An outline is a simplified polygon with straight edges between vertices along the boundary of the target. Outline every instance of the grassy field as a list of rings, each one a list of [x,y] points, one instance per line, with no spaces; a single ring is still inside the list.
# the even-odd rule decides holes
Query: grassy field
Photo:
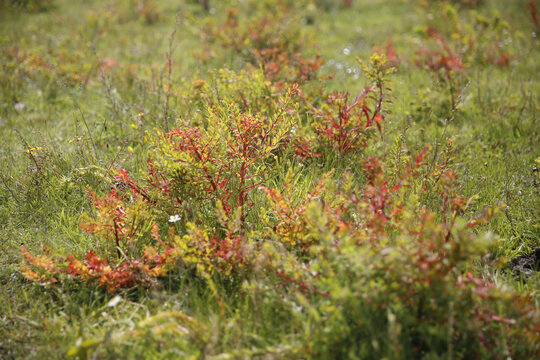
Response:
[[[116,1],[0,0],[0,300],[0,358],[151,358],[270,359],[533,358],[540,353],[540,274],[540,189],[539,56],[540,4],[533,1],[280,0],[210,1],[208,12],[197,0],[120,0]]]

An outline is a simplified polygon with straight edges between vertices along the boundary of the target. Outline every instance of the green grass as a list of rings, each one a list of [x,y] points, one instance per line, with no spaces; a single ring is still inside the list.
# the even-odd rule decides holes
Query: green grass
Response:
[[[0,2],[0,142],[0,300],[0,358],[64,358],[70,350],[83,359],[93,351],[96,358],[294,358],[331,357],[331,352],[310,353],[309,342],[316,334],[320,342],[341,346],[330,336],[321,338],[315,314],[301,294],[274,295],[276,282],[248,280],[235,282],[218,276],[206,282],[182,270],[174,271],[155,289],[136,288],[120,291],[121,301],[115,306],[107,305],[114,296],[95,286],[68,281],[45,286],[25,281],[19,269],[21,244],[36,254],[42,242],[59,254],[83,256],[92,247],[94,239],[80,229],[81,213],[93,211],[86,189],[91,188],[102,194],[110,189],[101,169],[122,168],[142,179],[150,146],[146,134],[194,114],[195,105],[189,102],[193,79],[211,80],[210,70],[221,68],[242,69],[245,60],[232,51],[217,48],[215,57],[203,62],[197,55],[203,45],[198,34],[205,18],[217,22],[224,18],[226,5],[214,0],[215,13],[207,15],[196,1],[154,1],[155,13],[136,14],[137,1],[97,1],[87,2],[56,0],[50,8],[37,12],[13,9],[10,2]],[[453,169],[460,175],[458,191],[466,198],[476,197],[468,210],[471,217],[487,206],[500,206],[501,210],[476,232],[494,232],[498,240],[489,250],[495,260],[488,266],[475,259],[472,272],[531,297],[538,311],[540,283],[538,273],[527,279],[518,278],[510,272],[507,261],[540,246],[540,149],[538,40],[531,37],[534,28],[525,9],[527,1],[487,1],[476,9],[487,16],[496,8],[509,24],[511,42],[506,46],[514,56],[507,67],[474,64],[459,80],[460,98],[453,113],[448,104],[448,90],[435,76],[411,63],[424,39],[417,28],[429,24],[428,10],[418,1],[354,1],[351,9],[331,5],[327,11],[306,5],[298,9],[301,29],[309,40],[302,51],[309,55],[319,52],[326,61],[320,72],[335,75],[324,84],[327,90],[346,90],[356,96],[367,84],[355,57],[367,61],[376,46],[383,47],[390,37],[401,60],[392,81],[393,106],[385,122],[384,138],[366,150],[366,154],[386,154],[400,134],[403,154],[411,157],[429,144],[437,155],[449,138],[454,141]],[[294,159],[280,159],[276,171],[284,176],[289,168],[296,174],[297,199],[301,199],[325,172],[335,168],[336,178],[347,170],[362,178],[359,162],[330,156],[306,165]],[[391,312],[383,315],[352,307],[349,315],[367,318],[363,332],[348,334],[358,353],[373,345],[366,340],[387,333],[391,338]],[[247,220],[255,230],[263,229],[256,212]],[[267,185],[278,187],[284,182],[281,176],[270,179]],[[264,195],[255,194],[255,208],[265,205]],[[174,62],[170,76],[166,70],[167,53]],[[395,351],[395,358],[411,356],[410,350]],[[462,348],[447,358],[467,358]],[[363,353],[365,358],[376,358],[388,353]],[[345,343],[340,356],[353,358]],[[458,15],[464,21],[470,20],[466,7]],[[439,202],[422,204],[439,212]],[[168,107],[164,88],[172,86]],[[296,312],[290,309],[300,305],[309,310]],[[113,67],[104,77],[100,73],[108,66]],[[171,312],[187,314],[194,322]]]

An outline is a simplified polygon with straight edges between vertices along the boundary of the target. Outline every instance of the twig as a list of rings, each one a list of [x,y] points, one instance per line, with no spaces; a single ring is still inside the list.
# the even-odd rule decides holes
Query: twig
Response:
[[[168,132],[169,128],[168,120],[169,114],[169,108],[170,98],[172,93],[171,88],[172,90],[172,56],[175,49],[173,45],[179,22],[179,14],[177,14],[175,24],[172,32],[169,38],[169,42],[168,49],[166,56],[167,62],[166,68],[167,72],[167,90],[165,94],[165,102],[163,116],[163,121],[166,129]]]

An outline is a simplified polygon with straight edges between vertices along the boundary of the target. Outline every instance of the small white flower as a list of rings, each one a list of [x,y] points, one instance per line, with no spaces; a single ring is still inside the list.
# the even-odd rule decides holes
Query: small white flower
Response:
[[[174,223],[181,220],[181,219],[182,218],[177,215],[171,215],[169,218],[169,222]]]
[[[120,303],[122,299],[119,295],[116,296],[108,302],[107,306],[110,307],[114,307]]]

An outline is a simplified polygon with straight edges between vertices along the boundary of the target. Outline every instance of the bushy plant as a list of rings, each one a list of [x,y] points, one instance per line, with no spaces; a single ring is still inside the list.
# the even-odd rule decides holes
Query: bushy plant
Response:
[[[425,39],[421,48],[417,50],[414,62],[417,66],[427,69],[433,74],[447,87],[450,97],[452,110],[456,107],[458,97],[466,82],[467,71],[472,65],[481,66],[493,65],[506,67],[514,56],[506,45],[511,39],[510,25],[495,11],[485,17],[475,10],[470,10],[466,16],[461,14],[456,7],[450,4],[436,2],[430,9],[432,18],[428,21],[428,26],[418,29]],[[461,20],[467,18],[468,21]]]
[[[386,68],[386,59],[378,55],[373,55],[370,61],[370,66],[363,65],[364,72],[372,84],[368,86],[354,99],[349,99],[349,93],[335,93],[328,95],[326,103],[317,108],[310,106],[310,110],[314,119],[313,126],[323,147],[328,146],[341,154],[346,154],[350,152],[354,152],[366,147],[375,127],[382,133],[382,123],[388,110],[387,105],[391,102],[390,93],[391,89],[387,77],[396,70],[392,68]]]
[[[493,216],[490,212],[470,219],[462,215],[468,203],[454,192],[456,176],[450,169],[444,172],[439,188],[444,217],[441,221],[432,213],[424,208],[417,209],[414,205],[415,193],[422,190],[417,185],[426,164],[422,153],[408,168],[407,175],[395,183],[386,182],[381,161],[371,159],[365,164],[369,184],[362,189],[352,185],[350,175],[328,194],[319,186],[296,206],[291,207],[294,216],[289,215],[286,204],[292,201],[274,190],[266,190],[275,207],[277,224],[268,228],[274,235],[302,250],[303,257],[294,257],[277,247],[267,247],[266,264],[290,291],[295,291],[296,299],[291,301],[290,316],[309,318],[302,341],[299,345],[316,358],[338,357],[357,358],[448,356],[457,358],[484,357],[497,353],[532,356],[537,348],[539,319],[530,298],[498,287],[489,280],[483,280],[471,272],[471,262],[487,252],[494,239],[492,234],[477,235],[468,229]],[[263,285],[253,281],[251,291]],[[266,285],[264,277],[258,281]]]
[[[474,64],[492,64],[505,67],[513,56],[505,45],[511,37],[510,26],[501,16],[496,10],[486,16],[473,9],[465,16],[461,16],[456,7],[444,3],[435,5],[432,9],[432,17],[424,31],[428,45],[418,51],[417,64],[426,66],[431,71],[442,69],[446,71],[462,71]],[[469,21],[459,20],[466,17]]]
[[[286,10],[290,5],[279,3],[271,6],[272,11],[265,10],[265,4],[256,2],[250,14],[246,16],[239,7],[228,7],[225,20],[221,23],[216,25],[210,19],[203,25],[200,37],[208,46],[218,45],[227,50],[231,50],[244,61],[253,66],[262,68],[266,76],[277,89],[283,89],[287,83],[301,83],[318,78],[317,71],[324,62],[318,54],[310,58],[305,58],[300,50],[307,40],[302,29],[298,26],[299,20],[293,16]],[[283,11],[275,11],[275,6],[286,9]],[[212,53],[208,48],[201,56],[205,58],[205,53]]]
[[[83,217],[81,228],[94,236],[93,249],[82,260],[69,256],[62,260],[31,256],[23,247],[21,251],[38,272],[25,267],[23,272],[27,278],[44,282],[57,282],[56,274],[69,274],[85,280],[95,279],[111,291],[140,284],[151,286],[154,278],[167,274],[169,267],[179,262],[212,272],[216,269],[228,275],[243,264],[248,240],[244,239],[246,231],[246,217],[253,205],[248,195],[273,176],[272,159],[280,148],[287,145],[286,139],[296,118],[292,99],[298,90],[293,86],[271,106],[261,106],[260,112],[252,112],[246,98],[236,98],[238,94],[229,88],[229,99],[214,102],[213,96],[221,89],[208,90],[202,98],[206,114],[198,124],[187,122],[165,133],[157,132],[153,156],[148,162],[145,185],[141,185],[122,169],[113,172],[111,181],[113,189],[101,198],[90,192],[95,208],[95,214]],[[254,103],[264,99],[268,93],[267,85],[261,81],[257,93],[252,93],[248,99]],[[168,220],[173,224],[181,220],[184,225],[180,235],[162,225]],[[231,75],[224,71],[218,81],[225,87]],[[208,223],[219,226],[220,231],[209,228]],[[252,81],[257,78],[245,73],[239,76],[251,76]],[[240,105],[249,106],[242,112]]]

